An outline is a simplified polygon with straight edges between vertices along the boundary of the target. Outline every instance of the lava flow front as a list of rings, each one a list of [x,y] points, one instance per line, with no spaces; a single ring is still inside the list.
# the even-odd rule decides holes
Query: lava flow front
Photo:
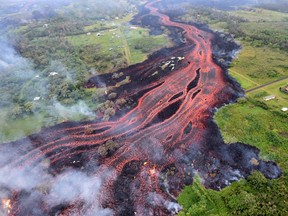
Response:
[[[184,42],[169,49],[164,49],[154,54],[145,62],[121,70],[125,75],[130,76],[132,81],[120,87],[117,93],[119,98],[132,98],[137,102],[136,106],[124,114],[119,112],[117,117],[108,123],[97,120],[88,122],[66,122],[43,130],[39,133],[18,141],[1,145],[0,151],[9,154],[5,160],[0,160],[1,174],[0,186],[11,199],[8,215],[168,215],[173,215],[182,208],[175,201],[184,185],[192,183],[196,172],[201,176],[206,187],[220,189],[241,178],[245,177],[254,170],[260,170],[266,177],[275,178],[282,173],[274,162],[260,160],[258,149],[245,144],[237,143],[226,145],[223,141],[218,129],[212,118],[215,109],[236,99],[241,92],[239,86],[228,77],[223,68],[219,66],[213,58],[213,47],[216,35],[210,31],[202,30],[192,25],[176,22],[156,8],[161,2],[156,1],[145,4],[147,13],[137,17],[138,21],[156,20],[155,25],[164,25],[181,38]],[[111,75],[103,75],[90,78],[84,86],[93,87],[100,85],[100,81],[113,86]]]

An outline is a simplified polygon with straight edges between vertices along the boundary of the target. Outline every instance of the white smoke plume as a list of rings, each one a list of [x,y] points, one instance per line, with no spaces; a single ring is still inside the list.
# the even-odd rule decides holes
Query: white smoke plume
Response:
[[[10,45],[6,38],[0,40],[0,50],[1,48],[0,57],[0,77],[11,75],[11,73],[21,78],[25,78],[28,79],[33,77],[34,71],[30,62],[26,59],[20,56],[14,48]]]
[[[111,209],[103,208],[97,200],[99,200],[100,191],[103,181],[104,175],[100,177],[96,177],[92,175],[88,175],[81,171],[77,171],[72,169],[68,169],[61,174],[54,176],[47,171],[48,164],[46,160],[34,167],[24,168],[18,167],[11,165],[5,165],[5,161],[11,161],[12,158],[21,158],[21,153],[18,148],[6,147],[2,147],[0,153],[1,162],[0,163],[0,200],[11,198],[11,190],[21,191],[25,191],[26,194],[24,198],[20,198],[24,208],[31,208],[27,211],[32,215],[46,215],[39,206],[43,206],[43,203],[51,209],[57,206],[77,201],[83,202],[83,206],[80,210],[82,215],[95,215],[104,216],[113,215],[113,211]],[[0,215],[2,210],[3,210],[0,202]],[[79,216],[79,210],[77,214]]]
[[[71,115],[73,116],[78,115],[80,115],[78,114],[88,117],[95,117],[96,115],[88,106],[84,101],[80,101],[76,104],[71,106],[65,106],[63,105],[59,102],[54,102],[54,106],[57,114],[61,116],[63,118],[67,118],[68,120]]]
[[[161,203],[162,205],[166,207],[167,210],[174,214],[176,214],[183,209],[182,208],[175,200],[175,202],[171,201],[168,200],[161,195],[155,192],[151,193],[149,193],[147,199],[148,203],[149,203],[153,206],[157,203]]]

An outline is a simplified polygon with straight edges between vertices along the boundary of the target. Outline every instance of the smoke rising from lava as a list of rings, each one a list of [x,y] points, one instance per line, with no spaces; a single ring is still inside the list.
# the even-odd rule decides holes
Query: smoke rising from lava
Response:
[[[13,188],[13,190],[22,191],[26,194],[20,198],[24,212],[28,215],[47,215],[40,206],[46,206],[52,209],[65,203],[69,203],[76,200],[81,203],[81,215],[92,215],[107,216],[112,214],[112,210],[105,208],[104,210],[98,202],[102,181],[101,177],[90,176],[86,173],[79,170],[68,169],[59,176],[52,175],[48,170],[49,162],[45,160],[33,167],[20,169],[10,165],[7,165],[7,161],[20,157],[23,155],[19,147],[15,148],[8,146],[4,148],[1,148],[0,157],[0,183],[1,187],[0,194],[0,200],[9,198],[13,196],[13,192],[8,189]],[[27,151],[28,146],[26,145],[23,151]],[[104,177],[110,174],[109,172],[101,176]],[[79,209],[71,210],[71,211],[76,213]],[[43,199],[43,193],[47,195]],[[77,163],[80,161],[73,161],[73,163]],[[95,170],[98,168],[94,166],[93,169]]]
[[[63,118],[69,119],[69,118],[72,114],[73,116],[78,115],[82,115],[88,117],[96,117],[96,115],[87,105],[84,101],[80,101],[76,104],[71,106],[65,106],[60,103],[61,102],[56,102],[53,104],[55,108],[56,113],[62,117]]]

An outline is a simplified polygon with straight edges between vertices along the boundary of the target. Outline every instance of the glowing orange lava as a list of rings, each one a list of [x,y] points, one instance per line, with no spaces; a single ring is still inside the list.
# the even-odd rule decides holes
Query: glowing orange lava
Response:
[[[10,199],[2,199],[2,203],[1,201],[2,205],[3,210],[7,213],[8,216],[10,213],[12,208],[11,201]]]

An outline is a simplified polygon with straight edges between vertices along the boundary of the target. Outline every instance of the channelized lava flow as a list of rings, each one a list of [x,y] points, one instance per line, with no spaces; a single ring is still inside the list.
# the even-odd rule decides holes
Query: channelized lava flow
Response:
[[[94,201],[97,206],[112,209],[115,215],[171,215],[181,208],[176,203],[176,198],[185,184],[191,184],[196,170],[203,179],[206,186],[215,189],[219,189],[240,178],[246,177],[253,170],[260,170],[266,177],[275,178],[279,176],[281,172],[274,162],[259,159],[259,149],[240,143],[225,145],[218,130],[212,119],[214,109],[237,98],[239,88],[224,74],[224,69],[217,65],[212,58],[214,33],[202,30],[192,25],[172,21],[167,15],[160,13],[155,5],[160,1],[155,1],[144,5],[150,11],[146,16],[158,17],[160,24],[183,33],[186,43],[170,50],[168,54],[151,58],[141,64],[127,68],[124,73],[132,77],[132,82],[121,87],[119,91],[119,97],[130,97],[137,100],[137,106],[113,121],[107,122],[96,121],[86,122],[68,122],[43,130],[38,134],[31,135],[25,139],[1,145],[2,149],[8,146],[16,148],[21,156],[2,163],[2,167],[8,167],[19,170],[28,169],[32,170],[45,160],[47,172],[56,177],[61,175],[67,169],[81,170],[94,179],[101,178],[101,184],[100,191]],[[44,215],[74,215],[89,215],[91,205],[85,207],[85,202],[81,198],[63,203],[52,208],[45,203],[45,197],[49,191],[40,195],[31,208],[24,207],[25,192],[12,188],[8,188],[11,192],[12,206],[9,215],[33,215],[31,211],[37,204]],[[87,88],[97,86],[100,78],[108,85],[112,85],[108,82],[109,75],[91,78],[86,84]],[[168,61],[176,63],[154,76],[155,72],[160,70],[159,65]],[[113,147],[109,147],[109,143],[113,142]],[[107,150],[103,155],[103,148]]]

